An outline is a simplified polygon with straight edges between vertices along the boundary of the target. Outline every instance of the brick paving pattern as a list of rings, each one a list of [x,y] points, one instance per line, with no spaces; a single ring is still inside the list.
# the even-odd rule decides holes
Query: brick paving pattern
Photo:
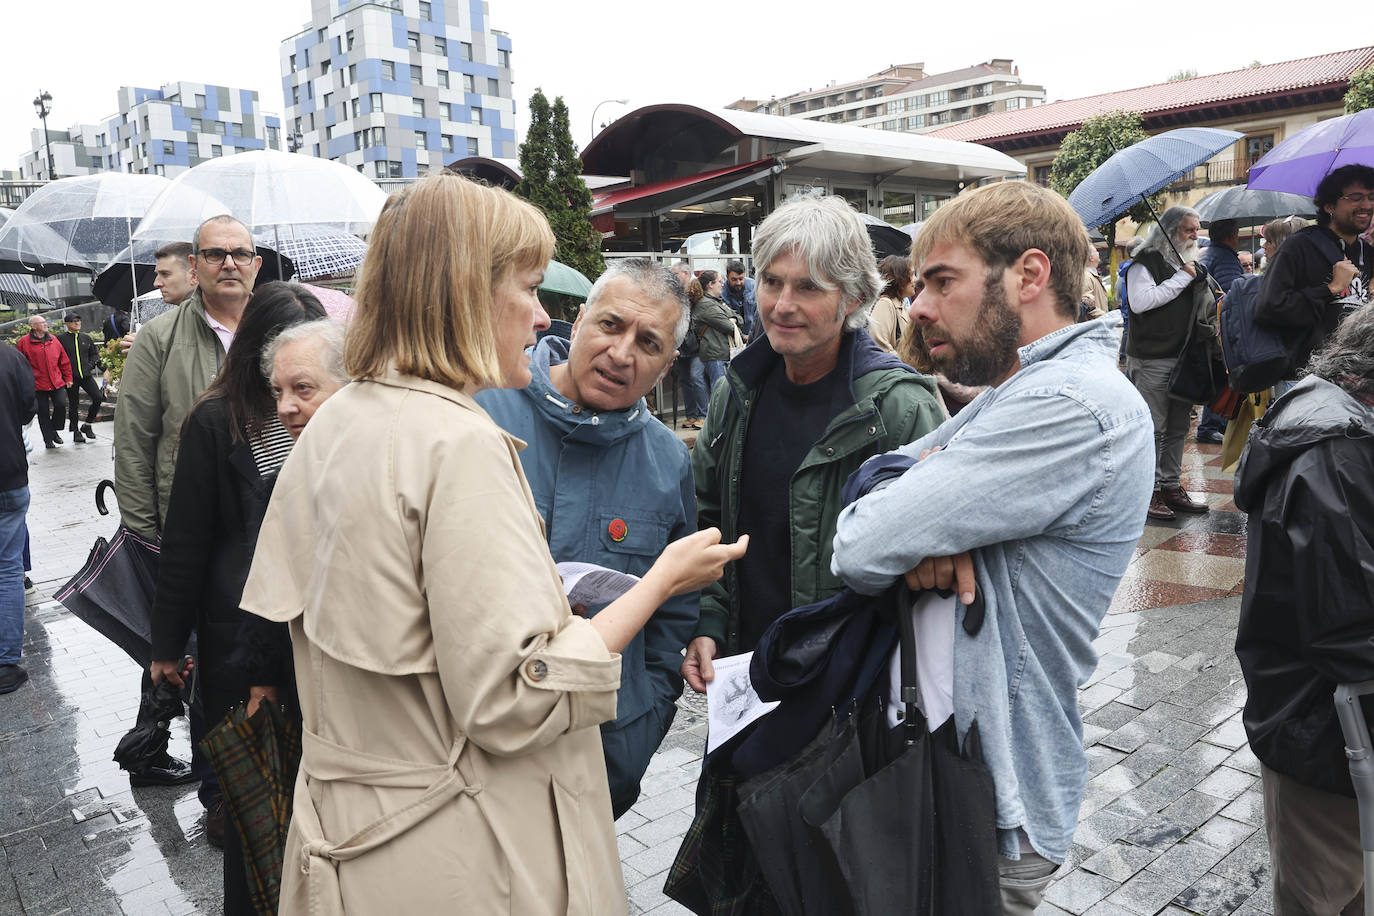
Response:
[[[1252,916],[1272,911],[1257,762],[1248,750],[1240,718],[1245,689],[1233,651],[1243,571],[1245,517],[1235,509],[1217,448],[1188,440],[1183,486],[1213,507],[1211,513],[1148,526],[1097,640],[1101,663],[1080,693],[1091,770],[1075,842],[1039,913],[1090,916],[1192,914]],[[134,722],[139,674],[132,662],[47,597],[83,564],[94,537],[112,535],[118,520],[97,516],[92,498],[96,481],[111,475],[108,424],[99,424],[95,444],[35,452],[32,473],[33,506],[30,516],[38,597],[31,601],[24,653],[32,682],[0,700],[0,796],[11,801],[0,831],[0,914],[218,914],[219,854],[204,840],[202,812],[191,787],[132,789],[109,757],[116,740]],[[662,893],[665,875],[691,818],[706,727],[701,699],[688,695],[644,780],[641,800],[616,825],[631,913],[686,913]],[[183,719],[174,728],[173,753],[188,754]]]

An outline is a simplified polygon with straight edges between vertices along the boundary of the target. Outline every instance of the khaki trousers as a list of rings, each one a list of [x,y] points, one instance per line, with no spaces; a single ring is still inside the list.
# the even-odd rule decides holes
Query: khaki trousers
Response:
[[[1358,806],[1355,799],[1308,787],[1265,766],[1262,771],[1266,831],[1270,853],[1274,892],[1274,916],[1359,916],[1363,911],[1363,857],[1360,843]]]
[[[1058,867],[1055,863],[1032,851],[1022,851],[1020,860],[1001,858],[999,868],[1000,888],[1005,916],[1031,916],[1043,900],[1046,889]]]

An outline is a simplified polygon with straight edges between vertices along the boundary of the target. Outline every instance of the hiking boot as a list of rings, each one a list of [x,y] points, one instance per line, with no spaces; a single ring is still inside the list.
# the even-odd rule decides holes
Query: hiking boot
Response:
[[[86,439],[79,430],[73,430],[72,433],[73,442],[79,444],[85,443]]]
[[[1176,512],[1183,512],[1197,514],[1209,513],[1209,505],[1193,500],[1189,494],[1180,487],[1162,489],[1158,494],[1166,506]]]
[[[158,761],[137,771],[129,771],[130,785],[137,787],[177,785],[198,781],[189,763],[165,754]]]
[[[58,432],[54,432],[52,436],[52,444],[58,445],[62,445],[64,441]]]
[[[28,680],[28,675],[24,668],[16,664],[0,665],[0,695],[12,692]]]
[[[96,435],[89,423],[84,423],[80,428],[85,437],[89,439],[95,439]]]
[[[1160,491],[1156,489],[1152,496],[1147,513],[1149,518],[1163,520],[1171,520],[1176,518],[1176,514],[1164,500]]]

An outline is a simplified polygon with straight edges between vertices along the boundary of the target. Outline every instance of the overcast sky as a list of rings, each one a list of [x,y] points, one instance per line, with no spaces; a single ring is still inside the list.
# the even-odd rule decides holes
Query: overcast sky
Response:
[[[491,27],[510,33],[520,136],[527,100],[536,87],[567,100],[578,146],[589,140],[593,110],[600,100],[626,98],[631,105],[602,105],[600,123],[638,106],[671,101],[719,108],[740,97],[764,98],[861,78],[892,64],[923,60],[929,73],[957,69],[995,57],[1012,58],[1025,81],[1045,86],[1050,101],[1158,83],[1180,69],[1193,68],[1204,74],[1348,49],[1374,40],[1347,18],[1336,23],[1326,12],[1295,16],[1293,0],[1260,0],[1217,7],[1180,4],[1039,4],[1001,1],[899,3],[853,0],[838,3],[705,0],[674,4],[624,0],[489,0]],[[38,122],[31,103],[39,87],[53,94],[52,128],[98,122],[115,112],[118,86],[157,87],[179,79],[258,90],[264,109],[282,114],[278,55],[279,41],[301,30],[310,16],[310,0],[154,3],[143,0],[61,0],[59,3],[5,2],[6,48],[0,62],[0,169],[15,170]],[[1174,24],[1159,18],[1165,9],[1181,10]],[[1127,19],[1144,6],[1143,23]],[[1072,13],[1034,15],[1051,7]]]

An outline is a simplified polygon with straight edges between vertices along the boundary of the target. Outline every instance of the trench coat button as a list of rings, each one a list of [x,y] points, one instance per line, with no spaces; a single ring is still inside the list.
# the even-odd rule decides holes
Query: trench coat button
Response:
[[[824,450],[824,454],[828,457],[833,457],[835,453],[835,449],[832,447],[826,447]]]
[[[540,659],[534,659],[527,663],[526,667],[526,671],[531,680],[538,682],[541,681],[547,677],[548,672],[546,663]]]
[[[870,436],[876,434],[877,429],[876,424],[872,426],[868,427],[867,432]]]

